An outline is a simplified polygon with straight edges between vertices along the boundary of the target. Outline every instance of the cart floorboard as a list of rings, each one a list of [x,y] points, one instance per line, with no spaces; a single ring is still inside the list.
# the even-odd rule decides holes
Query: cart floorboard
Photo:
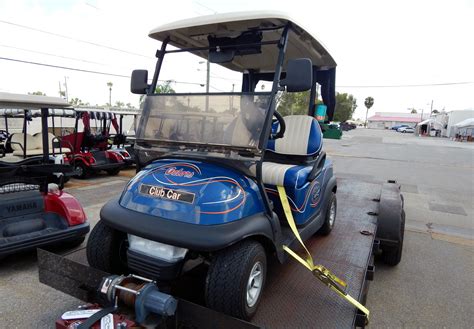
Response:
[[[323,265],[348,284],[347,292],[364,304],[367,290],[367,278],[371,275],[375,237],[377,226],[377,215],[382,184],[374,182],[365,182],[341,177],[338,181],[338,205],[336,223],[331,235],[325,236],[317,235],[305,241],[316,263]],[[282,265],[275,261],[270,262],[264,294],[257,313],[252,322],[254,326],[268,328],[309,328],[322,327],[353,328],[359,323],[356,309],[319,281],[304,267],[291,259]],[[47,261],[43,263],[40,258],[40,281],[60,290],[75,295],[66,285],[74,283],[67,278],[61,285],[61,275],[48,276],[51,272]],[[84,249],[62,256],[70,260],[87,265]],[[208,325],[195,323],[194,328],[205,328],[217,318],[210,313],[206,320]],[[201,307],[200,311],[194,310],[196,314],[205,309]],[[187,314],[183,318],[190,319]]]

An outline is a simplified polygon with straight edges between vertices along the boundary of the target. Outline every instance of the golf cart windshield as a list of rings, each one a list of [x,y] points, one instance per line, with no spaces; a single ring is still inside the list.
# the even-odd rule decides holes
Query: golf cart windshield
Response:
[[[214,94],[159,94],[147,96],[145,101],[143,113],[137,134],[137,144],[141,146],[185,146],[189,148],[198,150],[203,147],[217,151],[233,150],[238,151],[249,151],[256,154],[260,151],[258,147],[268,110],[271,97],[271,93],[240,93]]]

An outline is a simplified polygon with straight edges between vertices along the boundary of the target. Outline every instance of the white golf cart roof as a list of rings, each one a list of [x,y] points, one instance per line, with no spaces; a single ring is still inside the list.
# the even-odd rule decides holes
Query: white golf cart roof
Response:
[[[336,63],[324,46],[317,40],[315,36],[294,19],[290,17],[285,13],[274,11],[252,11],[248,12],[225,13],[191,18],[163,25],[154,29],[149,33],[149,37],[162,41],[169,37],[169,44],[178,48],[205,47],[209,45],[207,36],[220,37],[237,37],[243,32],[255,29],[266,29],[274,27],[282,27],[291,21],[293,28],[289,34],[285,60],[299,58],[310,58],[313,64],[323,69],[336,67]],[[241,72],[247,69],[256,69],[262,72],[270,72],[274,70],[278,55],[278,47],[271,45],[262,47],[262,53],[258,56],[235,56],[232,62],[220,64],[230,69]],[[279,40],[282,30],[268,30],[263,35],[263,41]],[[196,51],[192,53],[207,59],[207,51]]]
[[[24,109],[59,108],[65,108],[70,107],[70,104],[63,99],[58,97],[41,96],[35,95],[16,94],[10,93],[0,92],[0,109],[18,109],[22,110]]]

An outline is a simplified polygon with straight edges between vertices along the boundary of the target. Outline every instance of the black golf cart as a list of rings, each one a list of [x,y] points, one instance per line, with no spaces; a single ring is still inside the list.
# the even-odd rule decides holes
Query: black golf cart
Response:
[[[31,116],[41,117],[41,132],[35,135],[28,135],[27,130],[27,119],[24,119],[23,133],[11,133],[6,140],[6,150],[12,149],[12,153],[3,153],[0,159],[0,257],[41,246],[63,244],[70,246],[81,244],[89,230],[85,214],[81,206],[73,196],[62,191],[62,184],[51,183],[58,178],[62,181],[64,174],[71,173],[72,169],[70,165],[55,161],[55,157],[63,157],[63,150],[58,139],[48,132],[48,119],[52,108],[60,108],[69,106],[63,99],[50,97],[0,93],[0,108],[3,114],[14,116],[22,112],[25,118]]]

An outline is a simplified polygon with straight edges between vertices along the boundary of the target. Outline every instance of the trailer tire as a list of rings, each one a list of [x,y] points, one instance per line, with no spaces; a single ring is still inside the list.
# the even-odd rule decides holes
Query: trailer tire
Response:
[[[399,264],[401,260],[402,256],[403,243],[404,239],[405,221],[405,212],[403,209],[401,213],[400,226],[400,239],[397,245],[393,246],[383,246],[381,258],[383,262],[387,265],[391,266],[395,266]]]
[[[262,294],[265,282],[267,267],[267,262],[265,250],[261,244],[252,240],[247,240],[236,244],[215,254],[210,265],[206,279],[205,294],[206,305],[215,310],[236,317],[246,320],[250,320],[256,313]]]
[[[329,235],[333,228],[335,223],[337,211],[337,200],[336,193],[332,192],[326,209],[325,220],[319,232],[322,235]]]
[[[126,253],[126,236],[125,234],[107,226],[103,221],[99,220],[91,232],[88,239],[87,246],[87,259],[90,266],[112,274],[120,274],[126,272],[125,251]]]

